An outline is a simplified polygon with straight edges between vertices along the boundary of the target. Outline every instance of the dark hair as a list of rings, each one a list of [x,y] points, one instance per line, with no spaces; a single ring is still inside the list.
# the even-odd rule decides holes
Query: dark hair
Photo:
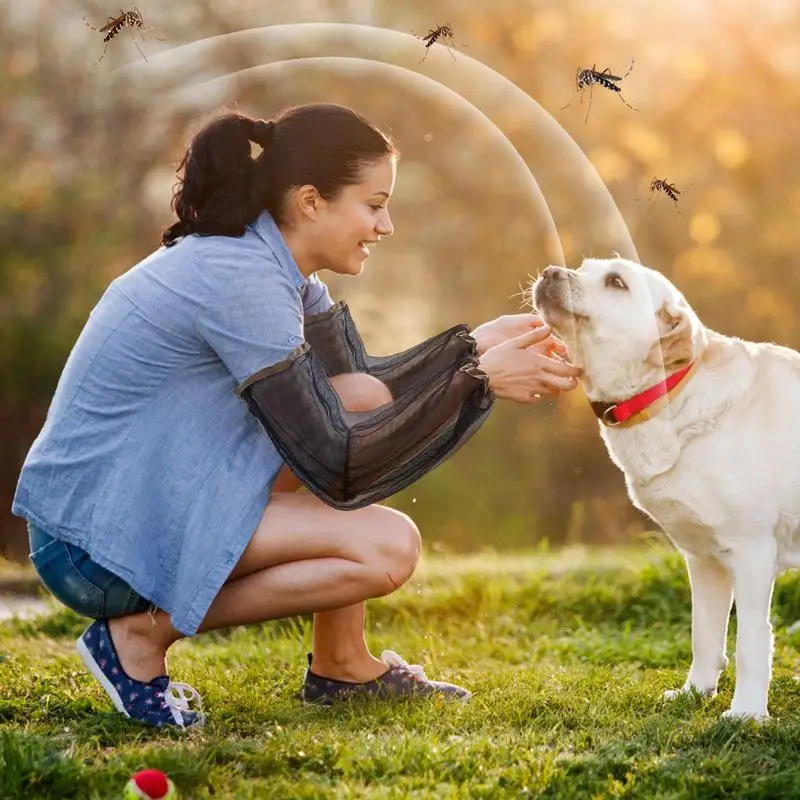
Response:
[[[237,236],[266,209],[278,223],[283,222],[287,195],[292,188],[308,184],[313,185],[324,199],[334,199],[344,186],[360,182],[363,167],[398,152],[392,140],[364,118],[349,108],[333,104],[307,104],[289,109],[272,121],[257,120],[241,114],[229,113],[214,119],[194,136],[177,170],[179,181],[174,190],[171,207],[179,219],[162,234],[162,245],[172,246],[178,238],[189,234]],[[264,148],[256,158],[251,157],[251,141]]]

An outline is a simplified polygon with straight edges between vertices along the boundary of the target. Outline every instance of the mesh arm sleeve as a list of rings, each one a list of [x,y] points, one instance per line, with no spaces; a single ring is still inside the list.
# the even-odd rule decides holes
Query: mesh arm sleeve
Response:
[[[489,415],[494,399],[487,376],[478,368],[473,339],[455,334],[442,338],[434,362],[429,362],[417,375],[407,374],[402,392],[394,395],[394,400],[370,412],[346,412],[328,379],[327,367],[307,341],[291,352],[287,358],[250,376],[236,391],[265,429],[285,462],[312,492],[328,504],[338,509],[355,509],[383,500],[411,484],[448,458],[477,431]]]
[[[306,316],[304,322],[304,338],[312,348],[316,357],[329,376],[351,372],[367,373],[385,383],[395,398],[409,390],[418,391],[420,386],[426,379],[451,365],[458,352],[477,354],[477,346],[469,335],[470,329],[467,325],[458,325],[395,355],[383,356],[373,356],[368,354],[347,306],[343,301],[339,301],[324,312]],[[460,343],[451,341],[455,338],[461,339]]]

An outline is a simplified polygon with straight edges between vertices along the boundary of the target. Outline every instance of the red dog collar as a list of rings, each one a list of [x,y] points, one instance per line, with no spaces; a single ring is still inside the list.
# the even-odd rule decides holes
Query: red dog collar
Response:
[[[671,374],[664,380],[652,386],[640,393],[626,400],[615,403],[599,402],[590,402],[593,411],[600,421],[609,427],[615,427],[626,423],[633,424],[635,415],[640,415],[643,421],[650,418],[668,404],[669,398],[684,386],[680,382],[696,369],[698,362],[694,361],[688,365]]]

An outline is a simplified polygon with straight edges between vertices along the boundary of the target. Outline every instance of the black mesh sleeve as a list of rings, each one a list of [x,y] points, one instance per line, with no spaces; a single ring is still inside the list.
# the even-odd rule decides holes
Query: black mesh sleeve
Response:
[[[342,300],[324,312],[305,317],[304,335],[314,354],[329,376],[350,372],[367,373],[385,383],[395,398],[411,388],[416,392],[430,375],[452,366],[454,358],[460,353],[471,353],[475,355],[477,351],[475,341],[469,336],[470,328],[466,324],[457,325],[410,348],[397,354],[386,356],[373,356],[368,354],[347,306]],[[460,343],[453,341],[454,337],[461,339]]]
[[[236,391],[264,427],[285,462],[310,490],[328,504],[339,509],[356,509],[382,500],[403,489],[447,459],[476,432],[490,414],[494,399],[487,376],[478,368],[475,342],[459,327],[436,337],[436,347],[425,343],[429,358],[405,363],[417,365],[405,371],[400,391],[393,391],[394,400],[370,412],[346,412],[329,381],[329,374],[362,370],[354,368],[360,365],[334,361],[330,353],[320,359],[308,341],[293,351],[286,359],[251,376]]]

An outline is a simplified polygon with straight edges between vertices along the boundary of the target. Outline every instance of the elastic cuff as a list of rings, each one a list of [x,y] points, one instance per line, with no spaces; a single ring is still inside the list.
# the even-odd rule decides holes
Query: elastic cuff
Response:
[[[252,384],[272,375],[282,372],[290,368],[296,360],[302,356],[311,349],[307,342],[303,342],[302,344],[295,348],[282,360],[258,371],[249,377],[236,388],[235,392],[239,397],[243,391]]]
[[[488,374],[483,371],[480,367],[477,355],[468,352],[462,359],[457,371],[466,375],[478,382],[472,397],[473,402],[479,407],[483,409],[487,408],[494,402],[495,396],[493,391],[490,386],[490,380]]]
[[[346,308],[346,303],[343,299],[336,302],[326,310],[318,313],[304,316],[304,327],[307,327],[308,325],[317,323],[324,322],[342,311]]]

